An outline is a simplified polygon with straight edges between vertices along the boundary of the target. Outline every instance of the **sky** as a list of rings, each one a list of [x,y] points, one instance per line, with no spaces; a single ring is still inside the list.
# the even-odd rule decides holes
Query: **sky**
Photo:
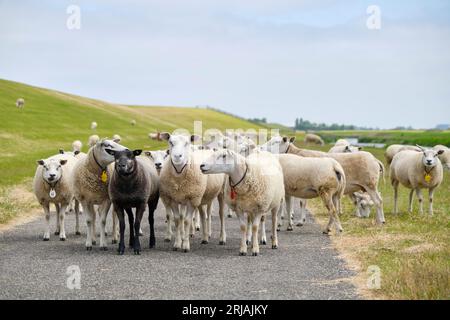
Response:
[[[0,78],[11,80],[118,103],[138,105],[199,106],[209,105],[247,118],[264,117],[270,121],[292,126],[297,116],[314,122],[354,124],[359,126],[389,128],[400,126],[412,126],[416,128],[431,128],[441,123],[450,123],[450,0],[398,0],[394,1],[334,0],[127,0],[57,0],[0,0]],[[67,29],[67,9],[71,4],[80,7],[80,29]],[[380,8],[380,30],[369,29],[366,24],[370,16],[366,10],[372,4]]]

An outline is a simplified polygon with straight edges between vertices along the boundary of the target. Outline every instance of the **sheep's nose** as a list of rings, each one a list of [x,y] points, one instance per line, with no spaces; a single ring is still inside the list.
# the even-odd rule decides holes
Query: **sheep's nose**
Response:
[[[177,158],[181,158],[182,156],[182,154],[176,154],[175,157]]]
[[[431,160],[427,160],[427,164],[431,165],[432,163],[432,161]]]
[[[205,164],[201,164],[200,167],[202,170],[205,166]]]
[[[56,174],[49,174],[49,179],[53,180],[56,176]]]
[[[155,163],[155,166],[159,168],[160,166],[161,168],[161,163],[157,162],[159,163]]]

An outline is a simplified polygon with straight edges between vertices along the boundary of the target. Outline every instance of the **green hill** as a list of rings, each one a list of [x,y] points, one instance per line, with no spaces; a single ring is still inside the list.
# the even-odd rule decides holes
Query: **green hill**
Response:
[[[22,182],[24,178],[31,177],[34,173],[36,160],[54,154],[61,148],[70,150],[72,141],[79,139],[83,142],[85,152],[88,138],[91,134],[97,134],[101,137],[110,137],[117,132],[122,138],[122,143],[128,147],[149,149],[164,147],[165,143],[153,141],[148,138],[148,133],[158,131],[172,131],[178,128],[184,128],[193,132],[194,121],[199,120],[203,122],[203,131],[209,128],[226,129],[236,129],[261,128],[261,126],[218,112],[201,108],[194,108],[120,105],[27,85],[0,79],[0,111],[2,115],[0,126],[0,168],[2,173],[0,177],[0,186],[8,186]],[[25,98],[25,107],[21,110],[15,107],[15,103],[18,98]],[[90,125],[93,120],[98,124],[97,130],[91,130]],[[130,123],[133,118],[137,122],[134,127]]]

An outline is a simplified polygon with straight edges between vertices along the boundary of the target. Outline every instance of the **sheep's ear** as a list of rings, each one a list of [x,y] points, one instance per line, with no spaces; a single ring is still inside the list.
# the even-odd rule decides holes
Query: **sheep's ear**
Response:
[[[289,141],[291,142],[289,143],[293,143],[295,141],[296,137],[291,137]]]
[[[115,143],[119,143],[121,140],[120,138],[115,138],[117,139],[113,139],[113,140]]]
[[[80,152],[81,151],[78,150],[74,151],[74,155],[78,155]]]
[[[68,162],[67,161],[66,159],[62,159],[61,161],[60,159],[60,165],[64,165]]]
[[[288,137],[285,136],[282,138],[284,143],[288,142]]]
[[[437,151],[437,155],[442,155],[445,151],[441,149],[442,150]]]
[[[170,154],[170,150],[168,148],[166,151],[167,156],[168,155]]]
[[[192,142],[194,142],[200,139],[200,136],[198,135],[191,135],[190,140]]]
[[[65,152],[63,149],[59,149],[59,154],[64,154]]]
[[[133,154],[134,156],[138,156],[141,155],[142,151],[141,149],[135,149],[137,150],[133,150]]]
[[[110,149],[105,149],[106,152],[112,156],[115,156],[115,151]]]
[[[40,159],[42,160],[37,160],[37,164],[40,165],[44,165],[45,161],[44,163],[44,160]]]
[[[198,148],[198,150],[204,150],[205,147],[203,145],[199,145]]]
[[[358,147],[359,152],[360,151],[364,148],[360,146],[361,147]]]
[[[344,150],[346,151],[350,151],[350,147],[347,145]]]
[[[171,133],[166,132],[162,132],[161,134],[160,132],[160,136],[159,134],[160,139],[167,141],[169,140],[171,135],[169,134]]]

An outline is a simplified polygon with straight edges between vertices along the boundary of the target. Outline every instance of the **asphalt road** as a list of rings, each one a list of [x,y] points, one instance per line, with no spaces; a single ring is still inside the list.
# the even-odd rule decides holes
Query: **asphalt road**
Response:
[[[187,253],[171,251],[172,243],[163,242],[165,226],[163,211],[160,204],[156,213],[156,248],[148,249],[148,226],[147,215],[143,224],[144,236],[140,239],[144,249],[140,256],[133,255],[133,250],[128,248],[123,256],[117,256],[117,245],[112,245],[108,235],[109,251],[100,251],[97,245],[90,253],[84,248],[85,234],[84,215],[81,216],[82,236],[76,236],[74,230],[75,219],[73,213],[66,217],[67,241],[63,242],[52,234],[49,242],[42,241],[45,222],[44,216],[34,221],[0,233],[0,299],[282,299],[359,299],[355,288],[347,279],[355,274],[347,269],[331,245],[329,238],[321,233],[321,229],[309,214],[306,226],[294,227],[294,231],[288,232],[283,229],[279,234],[279,249],[271,250],[270,245],[260,246],[260,256],[239,256],[239,225],[236,217],[226,219],[227,241],[225,246],[218,245],[219,220],[215,210],[213,220],[213,235],[209,244],[201,245],[198,233],[191,241],[191,252]],[[80,269],[80,289],[67,287],[68,268]],[[266,224],[268,239],[270,243],[270,217]],[[53,213],[51,222],[53,232],[55,217]],[[108,231],[112,221],[109,216]]]

